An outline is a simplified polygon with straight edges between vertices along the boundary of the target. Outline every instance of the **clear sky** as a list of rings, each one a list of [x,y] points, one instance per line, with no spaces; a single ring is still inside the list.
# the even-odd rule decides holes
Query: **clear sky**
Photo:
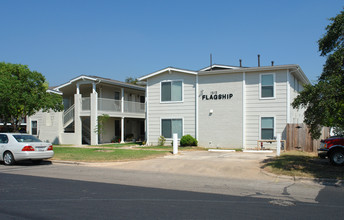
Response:
[[[329,23],[328,18],[336,16],[344,7],[344,0],[266,0],[255,1],[243,0],[199,0],[145,1],[66,0],[0,0],[0,61],[25,64],[31,69],[42,73],[52,86],[64,83],[75,77],[83,74],[100,76],[123,81],[128,77],[139,77],[170,66],[193,70],[198,70],[209,65],[209,53],[213,54],[213,64],[239,65],[239,59],[243,59],[243,66],[257,66],[257,54],[261,54],[261,65],[271,65],[271,60],[275,61],[275,65],[290,64],[299,64],[310,80],[314,82],[321,73],[325,58],[319,56],[317,41],[325,32],[325,28]]]

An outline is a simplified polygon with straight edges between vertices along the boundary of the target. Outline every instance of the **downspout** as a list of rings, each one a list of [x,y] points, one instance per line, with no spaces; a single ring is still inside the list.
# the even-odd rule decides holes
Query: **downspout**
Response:
[[[196,137],[195,137],[198,142],[199,140],[199,136],[198,121],[198,72],[196,75],[196,84],[195,99],[196,99],[195,102],[195,110],[196,116],[195,121]]]
[[[148,111],[149,113],[149,106],[148,99],[149,101],[148,92],[148,80],[147,78],[146,91],[146,95],[145,93],[146,99],[145,97],[146,107],[146,135],[145,133],[146,137],[146,144],[148,147],[149,143],[149,123],[148,125],[149,121],[149,116]]]
[[[287,80],[286,84],[287,96],[287,102],[286,117],[287,117],[286,122],[288,125],[290,122],[290,109],[291,105],[290,100],[290,75],[291,71],[290,73],[289,69],[287,69]]]
[[[242,110],[243,114],[242,119],[242,144],[243,149],[246,149],[246,140],[245,142],[246,134],[246,102],[246,74],[247,73],[243,72],[242,93]]]

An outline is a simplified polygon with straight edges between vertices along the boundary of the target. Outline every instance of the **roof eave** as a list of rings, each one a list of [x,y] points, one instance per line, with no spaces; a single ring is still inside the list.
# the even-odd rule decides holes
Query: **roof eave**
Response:
[[[197,72],[196,71],[192,71],[188,70],[180,69],[172,67],[168,67],[163,69],[152,73],[139,78],[138,79],[139,81],[143,81],[147,79],[160,74],[166,72],[171,72],[171,71],[183,73],[188,74],[197,75]]]

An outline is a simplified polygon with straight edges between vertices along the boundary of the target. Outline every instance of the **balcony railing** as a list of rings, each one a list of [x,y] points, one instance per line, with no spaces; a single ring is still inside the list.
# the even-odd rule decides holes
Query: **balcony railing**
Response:
[[[98,111],[113,112],[122,112],[122,101],[120,100],[109,99],[103,98],[98,98]],[[130,113],[144,113],[145,111],[145,105],[144,103],[129,101],[124,101],[124,107],[123,112]],[[82,98],[82,111],[89,111],[91,105],[89,96],[84,98]]]
[[[121,102],[120,100],[108,99],[102,98],[98,98],[98,110],[100,111],[117,112],[121,112]]]
[[[90,101],[90,97],[84,97],[86,98],[82,98],[82,110],[85,111],[90,111],[90,107],[91,105]]]
[[[128,101],[124,101],[124,112],[137,113],[144,113],[145,111],[145,105],[144,103]]]

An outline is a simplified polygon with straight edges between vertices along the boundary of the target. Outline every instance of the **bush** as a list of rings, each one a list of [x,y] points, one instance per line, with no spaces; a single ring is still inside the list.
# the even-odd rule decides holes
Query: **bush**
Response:
[[[183,136],[180,140],[180,146],[197,146],[198,144],[197,140],[193,137],[190,135],[187,135]]]
[[[165,137],[161,136],[158,138],[158,145],[160,146],[164,146],[166,140]]]

